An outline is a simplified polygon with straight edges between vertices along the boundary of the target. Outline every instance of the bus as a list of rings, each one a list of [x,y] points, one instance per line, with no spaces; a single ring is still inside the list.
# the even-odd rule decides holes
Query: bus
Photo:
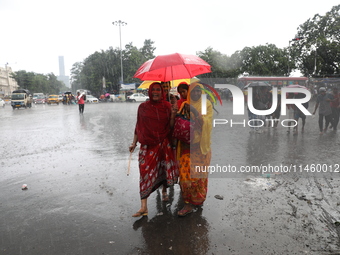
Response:
[[[237,86],[243,89],[244,86],[252,82],[264,82],[268,83],[274,87],[278,87],[279,88],[294,84],[297,84],[303,86],[308,87],[308,78],[306,77],[280,77],[252,76],[246,76],[238,78],[237,82]]]

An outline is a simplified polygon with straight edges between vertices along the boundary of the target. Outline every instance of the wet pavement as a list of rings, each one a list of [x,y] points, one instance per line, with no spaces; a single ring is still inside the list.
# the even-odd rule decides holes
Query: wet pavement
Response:
[[[210,175],[208,197],[203,207],[184,218],[177,218],[177,211],[183,204],[180,198],[180,190],[178,184],[170,189],[170,199],[169,203],[161,202],[160,192],[154,192],[148,201],[149,215],[140,219],[135,219],[130,216],[139,209],[139,177],[137,159],[137,151],[132,154],[131,173],[127,175],[129,155],[128,147],[132,140],[138,103],[102,103],[85,106],[84,114],[80,116],[76,105],[37,105],[29,109],[12,110],[8,105],[0,111],[0,135],[1,139],[0,156],[0,194],[0,254],[199,254],[340,254],[340,201],[339,196],[340,184],[339,173],[334,172],[339,160],[340,145],[339,134],[331,130],[320,137],[316,118],[308,117],[305,132],[295,136],[291,133],[287,134],[287,128],[263,128],[263,134],[249,133],[250,127],[219,125],[213,128],[212,155],[212,166],[233,166],[238,170],[243,166],[274,166],[317,167],[327,166],[325,173],[277,173],[268,178],[260,173],[215,173]],[[241,122],[244,116],[231,116],[232,102],[224,102],[224,106],[215,106],[220,113],[213,118],[233,120]],[[23,184],[29,185],[27,190],[21,190]],[[313,102],[309,110],[314,108]]]

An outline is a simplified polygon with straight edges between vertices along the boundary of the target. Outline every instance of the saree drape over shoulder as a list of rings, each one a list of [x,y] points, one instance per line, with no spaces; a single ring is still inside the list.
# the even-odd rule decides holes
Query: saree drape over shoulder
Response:
[[[151,96],[152,85],[151,84],[149,91],[150,100],[141,104],[138,109],[137,120],[135,131],[135,134],[137,134],[138,140],[141,144],[139,155],[140,185],[140,193],[141,199],[147,198],[149,195],[161,185],[165,185],[170,186],[177,182],[178,176],[178,165],[176,161],[175,156],[170,143],[170,126],[171,104],[163,100],[158,102],[152,101],[152,94]]]
[[[177,150],[178,148],[177,158],[179,159],[180,179],[180,185],[184,202],[196,205],[202,205],[206,198],[208,186],[208,171],[197,172],[197,169],[206,169],[210,165],[211,157],[211,134],[212,128],[213,108],[211,102],[207,99],[207,115],[202,115],[203,123],[194,129],[194,141],[190,144],[186,144],[180,141]],[[191,91],[197,86],[203,88],[201,84],[191,84],[189,90],[187,103],[194,107],[201,114],[201,98],[196,101],[191,100],[190,97]],[[190,114],[190,119],[195,119],[194,115]]]

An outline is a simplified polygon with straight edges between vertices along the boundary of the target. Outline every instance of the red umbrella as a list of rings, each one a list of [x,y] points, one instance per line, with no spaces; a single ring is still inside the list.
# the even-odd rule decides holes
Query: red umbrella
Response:
[[[164,82],[174,80],[191,78],[197,75],[211,72],[209,64],[197,56],[193,55],[189,55],[174,53],[175,54],[164,55],[160,55],[153,59],[147,61],[142,65],[138,69],[133,78],[138,78],[142,80],[156,80]]]

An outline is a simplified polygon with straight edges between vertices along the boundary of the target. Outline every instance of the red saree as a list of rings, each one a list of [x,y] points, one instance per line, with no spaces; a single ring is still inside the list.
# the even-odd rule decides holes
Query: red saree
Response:
[[[135,130],[135,134],[137,134],[138,140],[141,144],[139,155],[140,183],[140,191],[141,199],[147,198],[149,195],[161,185],[172,185],[177,182],[178,174],[178,168],[174,152],[171,147],[170,140],[170,130],[171,104],[165,100],[153,101],[151,93],[153,84],[149,87],[149,93],[150,101],[141,104],[138,109],[137,122]]]

